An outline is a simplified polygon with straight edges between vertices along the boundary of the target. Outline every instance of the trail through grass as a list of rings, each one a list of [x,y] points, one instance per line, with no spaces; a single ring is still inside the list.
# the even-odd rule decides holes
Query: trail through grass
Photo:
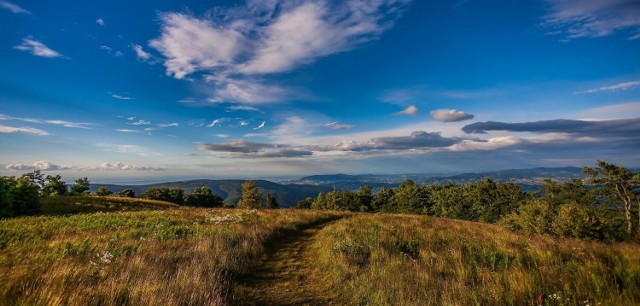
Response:
[[[329,289],[329,285],[322,282],[314,263],[316,250],[312,249],[313,242],[317,234],[324,228],[338,219],[335,217],[315,222],[295,231],[290,231],[280,238],[270,242],[266,248],[271,251],[265,254],[261,266],[244,276],[240,286],[236,290],[235,295],[238,302],[244,305],[332,305],[335,301],[335,297]]]

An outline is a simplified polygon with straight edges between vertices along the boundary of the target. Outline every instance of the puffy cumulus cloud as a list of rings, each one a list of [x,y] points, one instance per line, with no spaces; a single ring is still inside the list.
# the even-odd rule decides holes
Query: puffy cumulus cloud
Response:
[[[636,0],[584,0],[580,1],[566,0],[547,0],[550,9],[548,14],[544,16],[544,25],[554,29],[554,33],[560,33],[569,38],[596,37],[608,36],[623,30],[629,30],[635,33],[629,39],[640,39],[640,3]]]
[[[40,41],[32,39],[31,37],[25,37],[19,45],[14,46],[15,49],[23,51],[28,52],[36,56],[48,58],[52,58],[63,57],[63,55],[56,51],[48,47]]]
[[[579,136],[598,137],[625,138],[640,139],[640,118],[632,119],[607,120],[597,121],[593,121],[562,119],[520,123],[509,123],[489,121],[487,122],[479,122],[467,125],[461,129],[466,133],[478,133],[483,134],[489,131],[526,132],[541,133],[563,133],[574,134]]]
[[[430,112],[431,117],[435,120],[445,122],[454,122],[468,120],[473,119],[474,115],[453,109],[438,109]]]
[[[149,45],[163,55],[167,75],[180,79],[199,71],[206,72],[205,81],[214,86],[209,102],[276,103],[295,99],[303,95],[297,90],[264,82],[263,75],[290,71],[300,66],[314,62],[318,58],[350,50],[364,43],[378,38],[381,33],[392,26],[409,0],[377,0],[373,1],[353,0],[335,2],[326,0],[314,1],[277,1],[248,1],[246,7],[227,9],[217,8],[216,13],[201,18],[187,14],[171,12],[160,14],[161,32],[160,36],[150,41]]]
[[[104,163],[99,167],[96,168],[96,170],[119,171],[162,171],[167,170],[167,168],[159,167],[155,167],[139,166],[126,164],[121,162],[117,162],[113,163],[107,162],[109,163]]]
[[[0,8],[2,8],[6,9],[15,14],[31,14],[31,12],[13,3],[7,1],[1,0],[0,1]]]
[[[219,157],[248,158],[284,158],[308,156],[313,154],[311,151],[293,147],[289,145],[269,143],[252,142],[244,140],[230,140],[232,141],[214,144],[202,144],[195,147],[199,150],[214,152],[223,154],[218,154]]]
[[[423,149],[441,148],[450,146],[461,141],[461,139],[443,137],[439,132],[416,131],[407,136],[377,137],[365,142],[351,141],[343,141],[334,145],[326,146],[313,146],[314,149],[320,151],[354,151],[358,152],[369,151],[401,151]]]
[[[32,164],[22,164],[24,163],[9,164],[4,167],[8,170],[21,171],[30,171],[34,170],[49,171],[60,171],[74,169],[78,169],[75,166],[67,165],[60,166],[48,161],[41,160],[36,162]]]
[[[409,106],[405,109],[402,111],[396,113],[396,115],[403,115],[414,116],[418,114],[419,112],[418,108],[412,105],[410,106]]]
[[[14,127],[10,126],[0,125],[0,133],[23,133],[35,135],[44,136],[48,135],[50,134],[46,131],[40,129],[29,127]]]

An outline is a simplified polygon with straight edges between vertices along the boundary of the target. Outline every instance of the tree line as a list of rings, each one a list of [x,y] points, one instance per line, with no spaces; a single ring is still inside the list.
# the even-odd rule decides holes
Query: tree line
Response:
[[[599,240],[626,240],[640,237],[640,174],[625,168],[604,162],[599,160],[594,168],[584,167],[583,171],[587,176],[586,180],[576,179],[561,183],[546,179],[539,193],[524,192],[520,186],[512,183],[499,183],[487,178],[474,183],[460,184],[449,183],[443,184],[421,185],[407,179],[396,188],[384,187],[374,194],[371,187],[364,185],[358,191],[338,190],[318,194],[316,198],[308,198],[297,202],[295,207],[304,209],[339,210],[349,211],[424,214],[433,216],[499,224],[517,232],[532,234],[546,234],[561,237],[569,237]],[[632,218],[634,207],[637,213],[637,219]]]

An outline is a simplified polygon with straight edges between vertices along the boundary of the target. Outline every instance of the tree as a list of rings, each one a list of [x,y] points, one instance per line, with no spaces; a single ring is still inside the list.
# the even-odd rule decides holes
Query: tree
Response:
[[[96,190],[95,194],[98,196],[108,196],[112,194],[112,192],[105,187],[100,187]]]
[[[527,234],[534,234],[539,235],[551,233],[551,226],[556,215],[551,204],[546,201],[538,199],[533,199],[521,206],[517,212],[513,212],[503,218],[500,222],[503,226],[511,230]]]
[[[140,197],[155,200],[170,202],[175,204],[182,205],[184,200],[184,190],[180,188],[156,187],[149,187]]]
[[[14,216],[21,215],[32,215],[41,211],[41,205],[38,190],[38,186],[31,182],[30,178],[22,177],[17,180],[12,192],[11,199],[12,197],[12,210]]]
[[[397,205],[394,200],[395,191],[391,188],[386,187],[382,187],[375,195],[372,201],[372,209],[375,211],[391,213],[397,212]]]
[[[635,199],[638,203],[638,217],[640,222],[640,201],[633,191],[633,189],[638,187],[639,183],[637,178],[638,174],[631,171],[623,167],[607,163],[598,159],[595,168],[584,167],[583,172],[589,175],[589,183],[595,184],[600,186],[599,190],[599,194],[607,198],[609,203],[622,202],[627,223],[627,234],[631,235],[633,226],[632,217],[632,201]]]
[[[315,200],[312,204],[310,208],[316,210],[320,210],[327,209],[327,200],[325,195],[323,194],[325,193],[320,192]]]
[[[199,207],[219,207],[223,205],[223,199],[218,195],[214,195],[211,189],[205,186],[200,187],[194,187],[192,193],[185,195],[185,205]]]
[[[45,180],[44,175],[41,171],[42,170],[34,170],[34,171],[26,173],[21,176],[21,178],[26,178],[33,184],[37,187],[39,191],[43,188],[45,184]]]
[[[12,204],[13,200],[12,195],[12,191],[14,187],[16,182],[14,177],[0,177],[0,218],[4,218],[11,217],[13,213],[12,208],[13,210]]]
[[[372,207],[373,196],[372,195],[372,189],[369,185],[364,185],[356,192],[355,196],[357,204],[357,209],[362,212],[368,212],[373,210]]]
[[[74,185],[71,188],[71,193],[73,194],[80,195],[85,193],[89,190],[90,186],[90,182],[87,177],[83,177],[85,178],[80,178],[76,180]]]
[[[254,181],[245,181],[242,185],[242,195],[241,199],[238,203],[238,208],[247,209],[256,209],[261,208],[261,196],[256,185]]]
[[[267,193],[266,196],[266,208],[269,209],[276,209],[280,207],[276,198],[270,195],[270,193]]]
[[[124,189],[116,194],[117,196],[122,197],[135,198],[135,191],[131,189]]]
[[[295,203],[294,208],[301,209],[310,209],[312,205],[314,202],[313,198],[309,197],[306,198],[302,200],[300,200]]]
[[[47,181],[43,188],[43,193],[45,196],[58,195],[64,195],[68,193],[67,185],[63,180],[62,182],[62,178],[59,174],[54,176],[48,175],[46,178]]]

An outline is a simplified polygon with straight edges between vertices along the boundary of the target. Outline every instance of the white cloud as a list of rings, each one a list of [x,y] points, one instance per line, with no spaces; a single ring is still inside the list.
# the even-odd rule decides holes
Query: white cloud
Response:
[[[294,100],[303,95],[297,90],[273,84],[266,84],[260,75],[290,71],[302,65],[311,63],[321,57],[350,50],[369,41],[377,39],[382,32],[391,27],[403,8],[411,0],[377,0],[373,1],[351,0],[344,2],[332,2],[328,0],[289,2],[275,0],[270,2],[248,1],[247,6],[227,10],[218,9],[216,16],[225,16],[220,18],[208,17],[202,18],[180,13],[165,13],[160,15],[161,25],[161,36],[150,41],[149,45],[163,54],[167,75],[180,79],[199,71],[206,72],[205,80],[213,86],[209,102],[264,103],[275,103]]]
[[[136,154],[142,156],[157,156],[162,154],[154,152],[150,149],[145,147],[140,146],[131,144],[112,144],[100,143],[95,146],[102,148],[105,151],[112,152],[130,154]]]
[[[227,138],[230,136],[227,134],[215,134],[216,137],[223,138]]]
[[[251,111],[262,112],[261,110],[257,108],[252,106],[242,105],[234,105],[227,108],[230,111],[240,111],[238,110],[247,111]]]
[[[336,122],[332,122],[332,123],[325,124],[324,127],[329,129],[336,130],[345,130],[357,128],[356,127],[355,125],[340,124]]]
[[[169,127],[177,127],[180,125],[177,123],[168,123],[164,124],[157,124],[157,126],[162,128]]]
[[[8,10],[15,14],[31,14],[31,12],[13,3],[7,1],[1,0],[0,1],[0,7]]]
[[[105,22],[102,18],[98,18],[96,21],[97,24],[101,26],[106,26]]]
[[[42,160],[31,164],[22,164],[24,163],[9,164],[4,167],[8,170],[21,171],[30,171],[34,170],[49,171],[60,171],[64,170],[77,169],[77,167],[68,165],[59,166],[51,162]]]
[[[603,106],[586,110],[578,114],[583,118],[589,118],[581,120],[600,120],[615,119],[632,118],[636,118],[640,117],[640,102],[633,102],[629,103],[625,103]]]
[[[578,94],[584,94],[601,92],[622,91],[632,89],[632,88],[640,86],[640,81],[629,81],[631,82],[626,82],[600,87],[578,92],[575,93]]]
[[[145,51],[144,51],[142,46],[137,44],[132,44],[131,47],[135,52],[138,59],[142,61],[147,61],[151,59],[152,57],[153,56]]]
[[[60,125],[65,127],[74,128],[90,129],[93,124],[89,123],[74,122],[63,120],[47,120],[31,118],[24,118],[8,116],[0,114],[0,120],[13,120],[26,122],[39,124],[54,125]]]
[[[166,59],[164,64],[167,70],[167,74],[181,80],[187,75],[198,70],[210,69],[230,64],[242,46],[240,41],[244,38],[239,32],[232,28],[218,26],[207,20],[201,20],[185,14],[175,13],[167,13],[160,16],[162,23],[161,36],[150,41],[149,45],[158,50]]]
[[[249,125],[249,122],[247,121],[240,121],[240,126],[245,126]]]
[[[116,99],[123,100],[130,100],[134,99],[134,98],[126,96],[124,96],[117,94],[112,94],[111,97]]]
[[[102,45],[101,44],[100,49],[105,51],[109,54],[115,57],[121,57],[125,55],[120,51],[116,50],[115,53],[112,48],[108,46],[104,45]]]
[[[130,123],[130,124],[135,126],[146,125],[150,125],[151,123],[150,121],[146,121],[141,119],[135,122]]]
[[[418,108],[412,105],[408,107],[402,111],[396,113],[396,115],[406,115],[413,116],[418,114],[419,112]]]
[[[220,118],[212,121],[207,127],[211,127],[220,126],[222,125],[222,122],[227,121],[230,119],[228,118]]]
[[[104,163],[99,167],[96,169],[102,170],[119,171],[117,170],[124,171],[162,171],[166,170],[166,168],[158,167],[151,167],[139,166],[131,165],[120,162],[117,162],[113,163]]]
[[[0,133],[22,133],[38,135],[42,136],[46,135],[50,134],[46,131],[40,129],[28,127],[14,127],[10,126],[0,125]]]
[[[270,24],[264,28],[263,40],[258,43],[258,48],[253,59],[240,67],[240,71],[251,74],[258,73],[272,73],[288,71],[300,65],[309,63],[320,57],[352,49],[356,46],[373,39],[393,24],[393,18],[387,19],[392,7],[396,8],[406,1],[347,1],[342,5],[335,6],[326,1],[306,2],[283,12]]]
[[[15,49],[23,51],[28,52],[36,56],[42,57],[51,58],[63,57],[63,55],[56,51],[51,49],[39,41],[35,40],[30,37],[25,37],[27,38],[23,38],[22,43],[18,45],[14,46]]]
[[[264,120],[260,125],[254,128],[253,129],[253,130],[257,130],[261,129],[265,126],[266,122]]]
[[[623,30],[630,30],[636,33],[628,39],[635,39],[640,38],[640,4],[637,0],[584,0],[580,1],[568,0],[548,0],[550,11],[544,18],[544,25],[553,28],[556,32],[564,34],[569,38],[598,37],[608,36]]]
[[[120,132],[129,133],[141,133],[143,132],[139,130],[127,129],[117,129],[116,131]]]
[[[430,112],[431,117],[435,120],[445,122],[454,122],[472,119],[474,118],[474,115],[453,109],[438,109]]]

